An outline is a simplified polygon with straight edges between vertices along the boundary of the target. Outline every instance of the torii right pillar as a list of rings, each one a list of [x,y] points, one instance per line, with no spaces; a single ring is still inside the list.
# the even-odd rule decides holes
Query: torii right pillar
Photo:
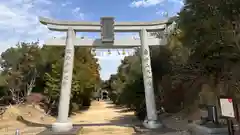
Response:
[[[141,52],[142,68],[144,85],[145,93],[146,106],[147,116],[143,124],[146,128],[154,129],[157,128],[161,127],[162,125],[158,120],[156,110],[156,106],[154,93],[153,84],[152,74],[151,63],[150,53],[149,46],[147,42],[148,38],[147,39],[148,34],[146,30],[147,29],[142,29],[140,33],[141,45]]]

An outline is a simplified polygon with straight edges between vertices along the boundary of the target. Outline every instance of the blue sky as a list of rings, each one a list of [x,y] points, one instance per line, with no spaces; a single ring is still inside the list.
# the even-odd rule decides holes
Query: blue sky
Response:
[[[65,33],[55,32],[50,31],[44,26],[40,24],[38,20],[38,16],[42,16],[62,20],[78,20],[95,21],[99,21],[100,17],[105,16],[114,16],[116,21],[146,21],[163,20],[167,18],[164,14],[168,13],[168,16],[172,16],[179,12],[183,4],[182,0],[0,0],[0,30],[1,34],[0,39],[0,51],[3,52],[8,48],[15,45],[19,41],[33,41],[40,40],[40,43],[43,43],[47,38],[56,37],[60,37],[65,36]],[[102,69],[100,72],[101,74],[101,78],[105,80],[109,78],[110,74],[115,73],[124,55],[117,55],[116,51],[112,50],[111,51],[114,56],[110,57],[105,54],[106,50],[102,50],[97,54],[100,56],[99,61],[100,65]],[[84,36],[92,38],[98,37],[100,35],[97,33],[92,34],[86,33],[78,33],[78,36]],[[117,36],[122,38],[130,36],[136,36],[136,33],[130,33],[128,34],[117,34]],[[125,50],[126,54],[130,53],[131,54],[133,50]],[[121,48],[119,51],[123,51]]]

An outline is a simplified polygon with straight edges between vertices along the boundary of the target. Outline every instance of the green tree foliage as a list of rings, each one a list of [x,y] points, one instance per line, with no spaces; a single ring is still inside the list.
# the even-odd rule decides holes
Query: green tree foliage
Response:
[[[229,1],[225,0],[221,1],[193,0],[187,0],[184,9],[180,12],[179,17],[179,26],[182,31],[183,35],[181,39],[182,44],[191,52],[189,58],[187,67],[196,67],[194,68],[196,71],[200,71],[201,75],[205,82],[213,82],[210,84],[213,89],[216,89],[218,83],[223,82],[227,87],[223,88],[226,89],[222,94],[218,89],[213,92],[217,95],[221,94],[236,95],[236,87],[239,83],[239,77],[237,73],[234,69],[239,66],[239,26],[240,20],[239,15],[240,11],[237,5],[239,5],[239,1],[235,0]],[[198,78],[196,76],[194,80]]]
[[[4,52],[2,53],[1,57],[2,57],[1,61],[1,65],[3,70],[2,75],[5,76],[5,85],[9,90],[8,95],[11,95],[14,102],[20,102],[25,99],[23,98],[25,97],[31,93],[32,89],[34,86],[36,77],[38,76],[38,72],[37,72],[40,53],[40,48],[36,45],[38,45],[38,42],[33,43],[19,43],[14,49],[13,47],[8,49]]]
[[[82,107],[83,106],[89,106],[90,104],[90,100],[92,93],[95,89],[100,83],[99,70],[99,66],[97,63],[97,61],[91,53],[91,52],[90,48],[75,48],[75,57],[74,61],[73,78],[72,82],[71,101],[71,105],[70,107],[72,111],[76,111]],[[55,63],[52,63],[50,72],[45,73],[45,95],[46,93],[50,99],[51,97],[50,103],[55,103],[55,105],[57,105],[59,98],[60,94],[62,71],[63,59],[63,55],[61,55],[62,57],[55,60]],[[62,53],[64,52],[63,48],[59,48]],[[54,110],[55,113],[58,110]],[[56,106],[53,108],[57,108]]]
[[[135,55],[131,56],[125,57],[121,64],[118,68],[118,73],[115,75],[111,75],[110,80],[104,85],[108,85],[110,93],[110,97],[116,104],[125,106],[135,111],[137,115],[140,117],[140,115],[136,112],[140,112],[143,109],[145,112],[144,107],[145,104],[144,99],[144,89],[142,75],[140,62],[141,60],[139,56],[140,51],[137,48]]]
[[[80,98],[80,101],[74,103],[80,104],[84,106],[89,106],[90,104],[90,98],[95,89],[95,88],[99,87],[100,83],[99,66],[96,59],[94,57],[91,53],[91,49],[89,48],[76,48],[75,55],[74,68],[73,85],[73,97],[75,100],[79,100]]]
[[[51,112],[52,114],[56,114],[57,110],[57,106],[59,102],[61,83],[61,71],[62,64],[60,62],[56,62],[51,65],[51,71],[47,73],[45,73],[44,77],[45,85],[43,94],[48,97],[48,101],[47,104],[48,108],[46,108],[49,112],[51,108],[52,109]]]
[[[215,97],[207,97],[213,100],[212,103],[214,103],[217,96],[221,94],[226,95],[231,95],[235,97],[239,97],[239,72],[235,69],[239,68],[239,37],[240,11],[238,7],[240,1],[236,0],[231,1],[227,0],[220,1],[214,0],[210,1],[204,0],[186,0],[184,5],[177,18],[176,22],[178,27],[169,35],[167,35],[168,43],[166,46],[162,47],[151,48],[151,55],[154,85],[158,97],[161,97],[157,101],[161,101],[158,105],[163,105],[168,112],[175,112],[180,110],[183,108],[187,108],[194,103],[198,98],[199,92],[205,88],[201,87],[208,85],[210,89],[208,95],[212,95],[209,93],[214,93]],[[135,103],[136,98],[132,98],[138,95],[139,88],[133,86],[137,85],[126,80],[140,80],[141,77],[136,75],[132,75],[127,67],[128,71],[122,68],[127,66],[125,60],[119,67],[120,69],[113,79],[113,76],[110,80],[112,88],[115,92],[115,97],[125,97],[123,98],[114,98],[117,99],[121,99],[121,103],[128,106]],[[141,92],[142,102],[144,98],[144,93]],[[141,63],[135,71],[139,71]],[[155,33],[158,38],[161,33]],[[224,83],[223,87],[219,88],[221,83]],[[135,106],[135,108],[142,106],[140,104]],[[223,88],[223,92],[219,90]],[[127,90],[124,88],[130,88]],[[136,57],[137,55],[131,57]]]
[[[10,48],[3,52],[1,56],[1,65],[2,69],[1,78],[1,91],[0,95],[5,98],[0,98],[0,99],[5,100],[6,96],[13,103],[18,103],[22,102],[33,92],[42,93],[46,98],[45,105],[45,109],[52,114],[55,115],[57,114],[57,109],[59,100],[63,67],[64,49],[63,47],[51,47],[45,46],[40,49],[38,42],[34,43],[20,43],[15,47]],[[95,88],[99,87],[101,82],[99,72],[100,67],[99,66],[97,60],[91,52],[91,48],[75,48],[75,54],[73,74],[72,88],[71,95],[71,106],[70,104],[71,111],[76,111],[83,106],[90,106],[90,101],[91,95]]]

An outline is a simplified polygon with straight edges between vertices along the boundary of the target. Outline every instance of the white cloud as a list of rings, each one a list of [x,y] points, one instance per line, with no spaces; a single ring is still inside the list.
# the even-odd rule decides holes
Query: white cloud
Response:
[[[73,3],[69,1],[66,1],[60,5],[63,7],[64,7],[68,5],[71,5]]]
[[[10,0],[14,3],[18,3],[23,4],[21,3],[27,4],[25,3],[32,4],[47,4],[48,5],[52,4],[52,0]]]
[[[0,29],[1,33],[0,42],[0,53],[4,51],[8,48],[15,45],[16,43],[20,41],[24,41],[28,42],[31,41],[35,41],[38,39],[42,42],[43,40],[56,34],[58,35],[59,33],[49,31],[45,26],[39,23],[38,16],[42,16],[51,17],[51,14],[48,7],[52,4],[52,0],[1,0],[0,3]]]
[[[77,8],[73,9],[73,13],[78,13],[80,11],[80,7],[75,7]]]
[[[136,1],[137,0],[133,1],[130,5],[130,7],[145,7],[154,6],[159,4],[165,1],[166,0],[140,0]]]
[[[164,17],[168,17],[168,12],[166,11],[162,11],[161,9],[155,13],[158,15],[160,15]]]
[[[52,4],[52,1],[50,0],[35,0],[37,3],[50,4]],[[34,0],[33,0],[33,1],[34,1]]]
[[[81,12],[80,7],[76,7],[76,8],[72,10],[73,15],[76,17],[81,19],[82,21],[85,17],[85,14]]]
[[[185,4],[184,3],[183,1],[185,0],[134,0],[130,5],[130,7],[147,7],[154,6],[162,4],[167,1],[167,2],[171,2],[180,4],[181,6]]]
[[[180,4],[182,7],[184,4],[184,0],[169,0],[169,1]]]

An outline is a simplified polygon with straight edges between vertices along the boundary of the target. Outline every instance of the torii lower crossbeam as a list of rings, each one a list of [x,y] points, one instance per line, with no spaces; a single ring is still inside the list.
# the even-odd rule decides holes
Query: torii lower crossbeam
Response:
[[[88,47],[106,48],[127,48],[140,47],[141,45],[141,40],[139,39],[120,39],[114,40],[114,42],[113,44],[109,44],[105,43],[105,44],[101,42],[101,39],[85,39],[77,38],[75,39],[74,39],[73,43],[75,46]],[[56,38],[54,39],[50,39],[46,40],[44,44],[48,46],[66,46],[66,38]],[[147,41],[148,45],[151,46],[155,46],[164,45],[166,44],[166,40],[164,39],[152,38],[148,38]]]

